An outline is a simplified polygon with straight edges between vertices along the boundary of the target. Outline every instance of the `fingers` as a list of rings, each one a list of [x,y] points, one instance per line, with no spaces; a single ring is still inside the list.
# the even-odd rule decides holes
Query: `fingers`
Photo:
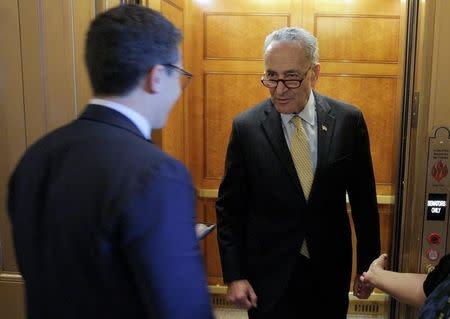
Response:
[[[239,296],[230,300],[236,307],[247,310],[251,309],[252,305],[250,301],[248,300],[247,296]]]
[[[237,281],[230,285],[229,286],[227,296],[227,300],[231,302],[236,306],[242,309],[248,310],[253,307],[257,307],[257,297],[255,293],[250,284],[246,281]]]
[[[384,254],[381,255],[377,258],[376,263],[380,265],[383,269],[385,269],[388,257],[388,255],[384,253]]]
[[[366,280],[365,276],[367,275],[367,272],[363,272],[363,274],[359,276],[359,280],[364,283]]]
[[[257,297],[253,289],[251,288],[253,287],[250,287],[249,294],[250,304],[251,302],[252,307],[257,308]]]
[[[367,284],[363,284],[361,289],[357,295],[357,298],[362,299],[368,299],[370,296],[374,288],[373,287],[373,286]]]
[[[247,294],[243,294],[239,293],[231,296],[228,298],[227,299],[239,308],[243,309],[248,310],[253,306],[252,302],[251,297],[247,296]]]
[[[365,277],[367,273],[364,272],[363,274],[355,277],[353,288],[353,295],[360,299],[367,299],[371,294],[374,288],[372,284],[367,281]]]

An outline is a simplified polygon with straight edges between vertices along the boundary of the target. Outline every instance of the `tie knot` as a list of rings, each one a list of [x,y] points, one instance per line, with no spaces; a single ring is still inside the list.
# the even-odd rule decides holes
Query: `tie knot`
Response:
[[[295,129],[299,129],[302,124],[301,122],[301,118],[299,116],[295,115],[291,118],[290,122],[297,128]]]

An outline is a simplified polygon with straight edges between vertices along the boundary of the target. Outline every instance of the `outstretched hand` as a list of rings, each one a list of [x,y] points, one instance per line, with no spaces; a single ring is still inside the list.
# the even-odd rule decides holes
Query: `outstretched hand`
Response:
[[[363,273],[360,277],[361,282],[366,283],[368,283],[372,285],[376,285],[377,276],[379,275],[380,271],[384,270],[386,268],[387,260],[388,257],[387,254],[382,254],[376,259],[372,262],[368,270],[369,271],[363,272]]]
[[[353,293],[357,298],[362,299],[366,299],[369,297],[376,285],[377,275],[378,277],[379,272],[385,269],[387,260],[387,254],[382,254],[376,259],[372,262],[368,270],[361,275],[357,275],[354,281]]]

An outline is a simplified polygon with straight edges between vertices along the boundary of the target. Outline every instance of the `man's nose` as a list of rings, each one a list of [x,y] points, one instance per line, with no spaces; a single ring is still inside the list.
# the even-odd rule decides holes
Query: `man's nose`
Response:
[[[278,94],[286,92],[288,89],[283,82],[279,81],[277,84],[276,89],[276,91]]]

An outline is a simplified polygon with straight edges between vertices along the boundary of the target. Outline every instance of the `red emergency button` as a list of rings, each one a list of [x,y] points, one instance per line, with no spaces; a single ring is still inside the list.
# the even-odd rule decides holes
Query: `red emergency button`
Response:
[[[434,233],[430,233],[427,238],[428,242],[431,244],[437,245],[440,244],[441,240],[441,236],[437,233],[433,232]]]
[[[437,250],[431,249],[427,249],[425,253],[428,259],[432,261],[436,261],[439,257],[439,252]]]

